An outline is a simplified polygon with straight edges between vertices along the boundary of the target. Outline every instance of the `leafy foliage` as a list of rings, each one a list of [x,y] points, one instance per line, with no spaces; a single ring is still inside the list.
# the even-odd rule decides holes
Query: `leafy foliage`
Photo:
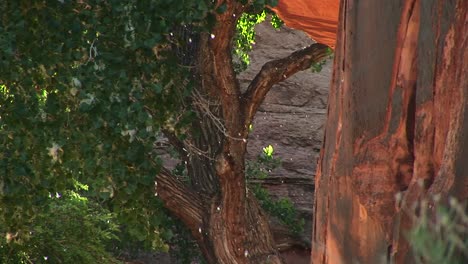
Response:
[[[415,224],[408,235],[409,240],[412,248],[415,253],[415,261],[418,263],[465,263],[468,258],[468,219],[466,203],[461,203],[452,197],[449,201],[449,206],[445,206],[440,203],[440,198],[436,195],[432,201],[428,200],[423,200],[418,206],[420,210],[419,214],[411,214]],[[427,209],[429,204],[434,202],[436,210],[433,214]]]
[[[270,194],[268,190],[263,187],[260,183],[254,183],[253,180],[266,179],[271,171],[276,168],[281,164],[281,160],[273,156],[274,149],[270,144],[267,147],[263,148],[263,152],[258,156],[256,161],[248,161],[246,165],[246,174],[249,181],[249,187],[259,201],[260,204],[264,210],[272,216],[277,217],[280,221],[291,229],[295,233],[299,233],[303,231],[305,222],[304,218],[299,218],[296,209],[290,199],[283,197],[275,200]]]
[[[163,206],[153,195],[153,181],[161,162],[153,152],[152,144],[162,126],[183,135],[182,128],[192,113],[177,111],[190,90],[189,72],[177,64],[177,54],[170,52],[169,45],[183,45],[170,37],[174,28],[185,23],[197,24],[201,30],[206,26],[211,7],[211,1],[186,1],[182,4],[173,5],[172,1],[145,0],[141,1],[3,1],[0,5],[0,91],[0,143],[3,147],[0,154],[0,213],[8,232],[20,232],[41,209],[37,205],[51,193],[62,192],[72,188],[75,179],[90,186],[89,194],[109,206],[128,227],[128,234],[138,240],[145,240],[155,247],[162,247],[160,226],[166,217],[159,209]]]
[[[276,14],[272,14],[271,19],[271,24],[275,29],[279,29],[280,27],[284,25],[284,21],[281,20]]]
[[[325,64],[326,64],[329,58],[330,60],[333,56],[333,50],[330,48],[328,48],[327,51],[328,58],[316,63],[313,63],[311,66],[311,70],[314,74],[315,73],[321,72],[322,69]]]
[[[252,45],[255,44],[255,25],[262,23],[270,15],[270,23],[275,29],[279,29],[284,23],[274,12],[264,6],[273,7],[279,4],[277,0],[268,1],[262,0],[256,0],[258,1],[253,1],[249,12],[243,13],[237,21],[236,30],[236,34],[234,38],[233,54],[234,66],[234,70],[238,73],[246,70],[250,63],[250,58],[249,54],[252,50]],[[244,4],[247,1],[240,1]]]
[[[236,26],[237,32],[234,41],[235,42],[233,56],[238,59],[234,63],[236,72],[240,72],[245,70],[250,63],[249,53],[252,49],[252,46],[255,42],[255,25],[256,25],[262,22],[266,19],[266,10],[256,14],[252,14],[244,13],[240,17]]]
[[[152,249],[167,250],[173,234],[169,226],[171,221],[162,207],[162,202],[154,196],[154,178],[161,166],[161,160],[154,151],[153,144],[164,128],[180,138],[186,137],[186,126],[192,121],[193,113],[185,105],[193,85],[190,71],[179,63],[182,55],[174,51],[189,44],[178,38],[174,32],[179,28],[189,26],[193,32],[207,31],[214,24],[213,12],[223,12],[223,5],[215,8],[211,0],[145,0],[107,1],[99,0],[77,1],[9,0],[0,2],[0,119],[0,214],[2,234],[17,234],[14,239],[34,244],[39,237],[50,237],[62,229],[73,230],[62,222],[54,222],[56,214],[69,215],[93,223],[104,230],[114,230],[115,226],[102,226],[100,220],[107,219],[113,223],[120,223],[118,238]],[[15,245],[18,261],[35,260],[39,262],[43,250],[56,251],[65,244],[54,244],[49,248],[38,248],[35,252],[25,250],[21,243],[3,245],[8,252]],[[252,27],[259,18],[246,16],[239,36],[244,56],[253,39]],[[253,1],[253,12],[265,17],[265,5],[275,6],[277,1]],[[86,192],[86,199],[71,191],[76,189],[78,183],[90,187]],[[54,230],[36,230],[34,236],[29,235],[30,230],[39,226],[43,222],[54,226]],[[89,243],[107,243],[115,234],[109,233]],[[55,257],[76,263],[81,261],[55,252]],[[72,246],[78,240],[76,232],[67,236],[75,241],[64,241]],[[49,197],[51,193],[64,193],[63,197],[59,199]],[[89,251],[95,257],[105,253]],[[130,247],[122,241],[118,247]],[[82,260],[90,256],[80,255]]]
[[[120,263],[113,258],[106,248],[113,240],[117,239],[118,228],[115,215],[93,202],[72,191],[68,191],[61,196],[57,193],[43,201],[40,207],[41,211],[27,227],[22,230],[23,234],[14,234],[6,232],[4,222],[0,222],[0,229],[3,233],[7,233],[7,240],[0,240],[0,262],[8,264],[29,263]]]
[[[266,20],[269,15],[270,17],[270,23],[275,29],[279,29],[283,25],[283,21],[275,14],[267,9],[263,9],[265,8],[261,4],[261,8],[253,8],[253,10],[261,10],[251,13],[243,13],[238,20],[236,27],[236,34],[234,40],[233,53],[235,72],[241,72],[247,69],[247,68],[250,63],[250,58],[249,54],[253,48],[253,44],[255,44],[255,26],[260,23]],[[278,3],[275,3],[269,6],[274,6]]]

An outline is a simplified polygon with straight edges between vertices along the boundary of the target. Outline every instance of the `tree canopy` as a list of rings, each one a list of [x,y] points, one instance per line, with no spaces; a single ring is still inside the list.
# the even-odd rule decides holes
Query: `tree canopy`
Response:
[[[21,241],[31,236],[28,226],[35,222],[44,210],[44,201],[71,190],[82,193],[114,212],[126,225],[131,236],[156,248],[164,248],[164,241],[173,235],[165,227],[169,218],[158,195],[156,175],[166,174],[154,145],[165,134],[177,148],[189,137],[195,138],[200,131],[189,128],[197,117],[197,110],[193,106],[194,87],[200,86],[200,70],[192,63],[199,55],[200,36],[209,36],[215,46],[224,41],[224,46],[234,50],[224,73],[214,73],[211,64],[203,65],[208,75],[223,74],[243,70],[248,62],[248,52],[253,41],[253,26],[264,19],[266,6],[276,6],[277,1],[241,1],[101,0],[75,1],[10,0],[0,3],[0,126],[0,213],[1,231],[14,240]],[[327,53],[324,44],[306,49],[265,66],[245,93],[245,126],[250,123],[259,105],[272,85],[303,69],[310,67],[313,61],[323,59]],[[229,20],[238,27],[227,27],[214,33],[213,28]],[[217,118],[229,118],[226,111],[237,111],[224,101],[224,115],[219,112]],[[243,169],[244,155],[242,150],[236,158]],[[228,140],[219,140],[220,145],[234,137],[223,132]],[[230,126],[230,120],[224,120],[224,125]],[[239,92],[239,86],[229,84]],[[225,190],[215,190],[216,196]],[[246,182],[242,171],[240,180]],[[220,173],[211,161],[210,166]],[[218,155],[218,148],[210,155]]]
[[[167,46],[179,44],[171,36],[171,31],[185,24],[199,23],[200,29],[205,27],[211,9],[209,1],[186,1],[182,4],[174,5],[173,1],[6,1],[1,4],[1,56],[0,77],[1,89],[0,140],[3,147],[0,161],[2,169],[2,217],[10,230],[21,230],[22,225],[32,221],[40,208],[35,206],[50,195],[74,187],[77,181],[90,186],[88,194],[105,201],[112,197],[112,205],[121,212],[137,234],[153,234],[162,221],[161,211],[151,208],[162,206],[154,197],[154,178],[161,162],[153,152],[153,144],[162,125],[175,130],[182,128],[190,112],[177,113],[185,96],[184,89],[188,87],[187,70],[177,65],[175,56]]]

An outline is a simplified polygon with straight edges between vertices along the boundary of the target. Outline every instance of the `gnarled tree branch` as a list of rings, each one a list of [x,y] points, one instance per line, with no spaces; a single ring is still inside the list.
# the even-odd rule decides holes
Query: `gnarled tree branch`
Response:
[[[191,230],[194,237],[201,236],[198,231],[198,230],[202,225],[204,210],[202,200],[198,194],[186,187],[184,183],[180,181],[166,168],[162,168],[156,178],[156,193],[162,200],[166,208],[178,218],[183,221],[186,226]]]
[[[315,43],[304,49],[294,52],[287,57],[272,61],[266,63],[252,81],[243,96],[244,105],[243,106],[245,121],[244,125],[246,129],[250,124],[258,108],[273,85],[278,83],[298,72],[310,68],[314,62],[315,63],[322,61],[328,54],[328,48],[325,44]]]

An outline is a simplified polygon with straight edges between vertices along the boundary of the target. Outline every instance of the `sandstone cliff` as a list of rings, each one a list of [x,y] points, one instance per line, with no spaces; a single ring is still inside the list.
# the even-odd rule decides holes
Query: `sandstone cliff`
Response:
[[[292,1],[288,0],[281,0],[274,9],[281,19],[285,22],[288,27],[301,30],[305,32],[313,39],[317,42],[325,44],[331,47],[335,46],[338,21],[338,17],[340,2],[339,0],[296,0]]]
[[[253,125],[253,131],[249,138],[248,148],[249,158],[253,159],[261,152],[262,148],[270,144],[274,147],[276,157],[282,158],[282,166],[272,172],[270,176],[263,183],[275,197],[289,197],[306,221],[306,227],[301,240],[305,243],[309,243],[311,239],[311,226],[315,169],[323,137],[323,125],[325,121],[329,81],[331,74],[331,59],[329,59],[320,73],[314,73],[310,70],[300,72],[283,82],[273,87],[266,98],[255,118]],[[242,86],[246,86],[249,82],[260,69],[262,65],[268,61],[284,57],[314,42],[303,32],[283,27],[279,30],[273,29],[267,22],[258,25],[256,29],[257,33],[256,43],[251,56],[251,64],[247,70],[238,76]]]

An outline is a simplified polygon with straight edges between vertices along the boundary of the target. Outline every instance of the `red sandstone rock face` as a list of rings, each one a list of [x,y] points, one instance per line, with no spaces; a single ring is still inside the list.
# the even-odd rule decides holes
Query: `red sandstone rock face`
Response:
[[[454,197],[461,201],[468,200],[468,33],[468,1],[432,1],[418,0],[390,1],[386,0],[364,1],[343,0],[329,99],[325,139],[317,168],[312,249],[313,264],[358,263],[415,263],[405,236],[412,225],[409,208],[417,201],[438,194],[444,199]],[[436,212],[434,205],[426,205],[431,212]],[[402,200],[394,199],[397,194]]]
[[[273,8],[278,15],[285,23],[288,27],[301,30],[305,32],[313,39],[317,42],[325,44],[333,48],[335,47],[337,26],[338,24],[339,0],[281,0],[275,8]]]

